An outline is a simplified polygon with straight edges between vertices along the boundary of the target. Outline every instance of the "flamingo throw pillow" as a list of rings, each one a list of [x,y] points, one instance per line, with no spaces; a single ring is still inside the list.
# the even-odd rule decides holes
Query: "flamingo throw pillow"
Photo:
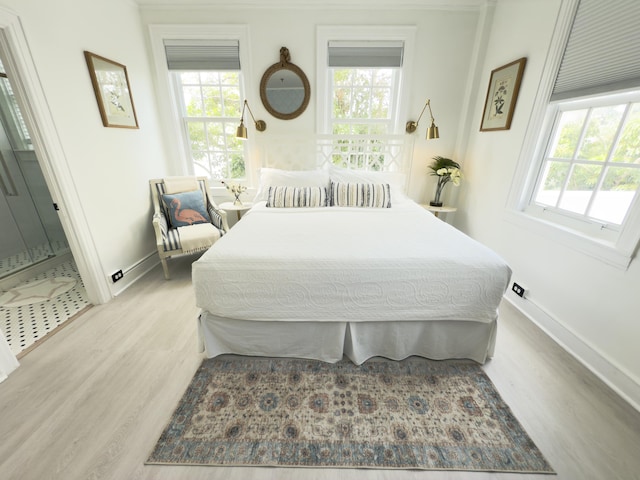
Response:
[[[210,218],[205,208],[203,193],[199,190],[192,191],[175,194],[163,194],[163,201],[169,216],[171,227],[176,228],[201,223],[210,223]]]

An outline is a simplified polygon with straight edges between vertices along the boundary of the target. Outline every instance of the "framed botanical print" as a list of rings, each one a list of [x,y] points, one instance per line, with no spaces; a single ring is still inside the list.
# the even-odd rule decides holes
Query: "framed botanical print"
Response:
[[[129,128],[139,128],[130,88],[126,67],[123,65],[90,52],[86,51],[84,53],[103,124],[106,127]]]
[[[485,102],[481,124],[480,131],[506,130],[510,129],[512,119],[526,62],[526,58],[522,58],[493,70],[491,74]]]

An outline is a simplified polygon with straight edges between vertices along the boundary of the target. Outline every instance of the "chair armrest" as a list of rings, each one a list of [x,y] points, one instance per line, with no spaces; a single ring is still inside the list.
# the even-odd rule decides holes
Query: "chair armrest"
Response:
[[[152,222],[154,230],[156,237],[156,241],[157,245],[162,246],[163,244],[163,239],[166,239],[168,230],[168,227],[165,216],[159,213],[153,214]]]
[[[227,212],[218,208],[212,202],[208,202],[207,209],[213,224],[217,228],[224,234],[228,232],[229,228],[227,220]]]

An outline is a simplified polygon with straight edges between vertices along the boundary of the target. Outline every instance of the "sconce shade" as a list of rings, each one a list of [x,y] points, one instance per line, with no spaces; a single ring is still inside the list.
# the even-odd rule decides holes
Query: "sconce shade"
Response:
[[[436,126],[434,122],[432,122],[430,127],[427,130],[426,138],[429,139],[435,139],[439,138],[439,130],[437,126]]]
[[[244,101],[241,117],[241,121],[240,124],[237,128],[236,133],[236,138],[243,140],[245,140],[248,138],[248,134],[246,126],[244,124],[244,115],[245,109],[248,109],[255,126],[256,130],[262,132],[266,130],[267,126],[265,121],[261,120],[256,120],[250,108],[246,99]]]
[[[247,129],[243,122],[241,118],[241,122],[236,131],[236,138],[243,140],[246,140],[248,137],[247,133]]]

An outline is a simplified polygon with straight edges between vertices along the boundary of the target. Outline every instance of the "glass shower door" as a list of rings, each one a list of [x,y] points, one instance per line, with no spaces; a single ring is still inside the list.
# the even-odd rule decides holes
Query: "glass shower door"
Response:
[[[0,63],[0,279],[15,272],[64,252],[68,252],[68,244],[35,153],[26,127],[9,82]]]
[[[54,255],[54,251],[29,190],[12,151],[1,148],[2,142],[2,129],[0,129],[0,188],[3,192],[0,196],[0,223],[2,227],[2,232],[0,236],[0,278],[27,267]],[[51,202],[48,207],[53,210]]]

